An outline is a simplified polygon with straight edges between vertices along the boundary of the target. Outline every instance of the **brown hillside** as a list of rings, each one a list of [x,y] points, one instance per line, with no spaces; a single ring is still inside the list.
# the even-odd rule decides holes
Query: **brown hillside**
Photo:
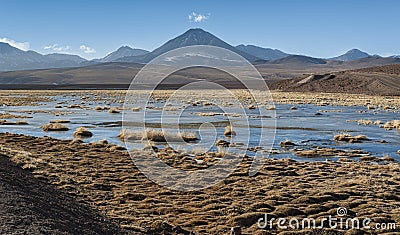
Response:
[[[328,74],[310,74],[302,76],[298,78],[275,82],[269,84],[269,88],[273,90],[309,92],[345,93],[365,94],[372,95],[400,95],[400,65],[390,65],[366,68],[362,69],[345,71],[341,72],[336,72]]]
[[[400,75],[400,64],[390,64],[392,65],[388,65],[373,67],[365,68],[354,70],[353,71],[353,72],[368,73],[380,73],[391,74]]]

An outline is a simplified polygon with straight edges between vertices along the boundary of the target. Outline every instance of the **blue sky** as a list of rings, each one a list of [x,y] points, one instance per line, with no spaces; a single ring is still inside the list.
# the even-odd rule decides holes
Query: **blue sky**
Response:
[[[22,48],[33,50],[43,53],[61,52],[78,54],[86,58],[99,58],[123,45],[151,50],[190,28],[203,28],[231,44],[252,44],[264,47],[276,48],[289,53],[303,54],[318,57],[333,57],[352,48],[358,48],[372,54],[389,55],[400,54],[400,19],[399,15],[400,1],[395,0],[369,1],[347,0],[313,0],[303,1],[299,0],[261,1],[226,1],[198,0],[172,1],[114,1],[40,0],[30,1],[14,0],[12,1],[1,1],[0,16],[0,41],[9,41]]]

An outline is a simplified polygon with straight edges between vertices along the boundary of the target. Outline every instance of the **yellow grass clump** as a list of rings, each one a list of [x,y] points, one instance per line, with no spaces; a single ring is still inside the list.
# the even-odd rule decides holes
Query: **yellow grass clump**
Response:
[[[28,125],[28,122],[19,120],[20,121],[12,122],[5,120],[0,120],[0,125]]]
[[[103,106],[96,106],[95,109],[97,111],[108,110],[111,108],[107,106],[105,106],[101,107]]]
[[[145,132],[141,131],[137,131],[121,130],[120,134],[118,136],[120,139],[128,141],[129,140],[148,140],[156,142],[160,142],[175,141],[179,141],[183,139],[185,142],[189,142],[198,140],[198,139],[195,133],[190,132],[170,133],[166,131],[151,129],[147,129]]]
[[[230,126],[226,126],[225,128],[224,135],[228,137],[231,137],[236,135],[236,132],[232,130],[232,127]]]
[[[109,113],[113,114],[114,113],[120,113],[120,111],[119,110],[115,108],[111,108],[109,111]]]
[[[296,145],[296,144],[289,140],[285,140],[285,141],[280,142],[280,146],[283,147],[291,147]]]
[[[28,122],[27,121],[23,121],[19,120],[20,121],[16,121],[16,125],[28,125]]]
[[[92,137],[93,135],[90,131],[83,127],[80,127],[76,129],[74,133],[74,137]]]
[[[68,127],[59,123],[48,123],[50,124],[45,124],[40,127],[44,130],[42,131],[68,131],[69,129]]]
[[[349,134],[337,134],[336,136],[335,134],[333,139],[336,141],[343,141],[351,143],[358,143],[362,141],[363,140],[368,140],[368,139],[365,135],[361,135],[353,136]]]
[[[385,123],[383,127],[387,130],[398,129],[400,129],[400,120],[392,120],[394,121],[389,121]]]

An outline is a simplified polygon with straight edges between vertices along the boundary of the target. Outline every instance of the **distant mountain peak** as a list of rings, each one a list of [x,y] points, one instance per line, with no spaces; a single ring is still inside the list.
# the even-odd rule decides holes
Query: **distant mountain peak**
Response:
[[[361,49],[353,48],[355,49],[351,49],[346,52],[347,53],[366,53],[360,50]]]
[[[0,54],[8,53],[23,52],[23,51],[10,45],[10,44],[4,42],[0,42]]]
[[[182,45],[178,47],[196,45],[213,45],[213,41],[214,42],[218,41],[223,42],[223,41],[212,34],[200,28],[191,28],[182,34],[171,40],[166,43],[171,42],[179,43]]]
[[[222,40],[216,36],[200,28],[191,28],[182,34],[168,41],[148,54],[143,56],[127,57],[117,61],[126,62],[147,63],[158,56],[167,52],[175,49],[189,46],[200,45],[206,45],[220,47],[234,52],[242,56],[250,61],[255,61],[260,60],[260,58],[237,49],[231,45]]]
[[[283,58],[287,56],[289,56],[290,55],[277,49],[265,48],[253,45],[247,45],[241,44],[237,46],[236,47],[236,48],[251,55],[255,56],[264,60],[274,60]]]
[[[346,52],[345,54],[332,58],[331,59],[331,60],[346,61],[351,61],[360,59],[368,57],[370,57],[371,56],[367,53],[355,48],[356,49],[351,49]]]
[[[208,32],[200,28],[192,28],[188,29],[184,34],[187,33],[208,33]]]
[[[0,46],[3,46],[1,47],[6,46],[12,47],[7,43],[3,42],[2,42],[0,42]]]
[[[146,54],[150,52],[142,49],[135,49],[130,47],[126,45],[120,47],[115,51],[110,53],[103,58],[97,60],[95,61],[102,62],[112,62],[125,57],[140,56],[141,56]]]
[[[134,49],[126,45],[123,46],[119,47],[117,50],[117,51],[126,50],[132,50]]]

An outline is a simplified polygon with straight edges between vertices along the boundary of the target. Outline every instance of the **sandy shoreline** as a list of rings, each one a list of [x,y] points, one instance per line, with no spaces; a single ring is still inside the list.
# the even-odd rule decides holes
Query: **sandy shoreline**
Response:
[[[158,234],[162,231],[174,230],[193,231],[197,234],[227,234],[231,227],[240,226],[244,234],[288,233],[275,228],[263,231],[257,227],[257,220],[266,213],[270,216],[289,218],[294,217],[312,217],[319,220],[329,215],[335,216],[338,206],[347,208],[349,216],[362,218],[367,217],[372,218],[374,222],[393,222],[400,223],[400,167],[398,163],[388,163],[381,165],[362,162],[341,163],[337,162],[298,162],[286,159],[280,160],[270,159],[260,172],[253,178],[246,173],[251,160],[245,159],[240,167],[229,177],[222,182],[210,188],[195,192],[174,192],[161,187],[152,182],[137,170],[127,152],[114,150],[108,144],[81,144],[76,142],[3,133],[0,137],[1,153],[23,168],[32,172],[35,177],[44,179],[59,189],[88,204],[96,210],[119,223],[121,227],[129,231]],[[165,154],[165,160],[175,167],[188,168],[204,167],[177,153],[173,155]],[[347,231],[327,230],[335,234],[343,234]]]

